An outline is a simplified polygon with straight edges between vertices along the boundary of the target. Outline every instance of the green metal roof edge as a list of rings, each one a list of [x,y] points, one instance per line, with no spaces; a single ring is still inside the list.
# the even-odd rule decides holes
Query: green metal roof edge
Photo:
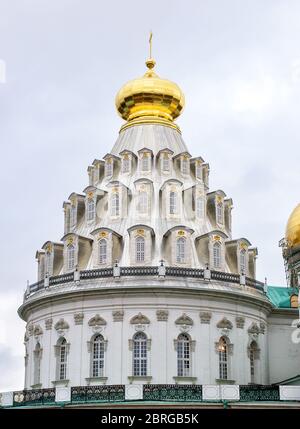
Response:
[[[294,295],[298,295],[298,289],[296,288],[277,286],[268,286],[267,291],[267,297],[272,304],[277,308],[291,308],[290,301],[291,296]]]

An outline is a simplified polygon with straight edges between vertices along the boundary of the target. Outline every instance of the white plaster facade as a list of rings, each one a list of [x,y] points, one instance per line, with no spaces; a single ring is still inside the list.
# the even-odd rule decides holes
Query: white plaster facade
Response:
[[[261,284],[255,282],[255,262],[257,251],[246,238],[233,239],[231,228],[232,200],[221,191],[208,192],[209,167],[201,157],[191,158],[178,130],[162,125],[147,124],[133,126],[122,130],[112,152],[88,167],[89,183],[83,195],[73,193],[64,204],[65,229],[61,243],[47,242],[37,254],[39,283],[29,287],[18,313],[27,323],[25,338],[25,388],[63,386],[83,386],[91,384],[201,384],[205,385],[226,384],[269,384],[299,373],[300,344],[290,344],[291,324],[298,314],[292,309],[283,317],[276,312],[263,292]],[[145,370],[142,375],[135,375],[133,369],[133,338],[138,331],[146,335]],[[92,376],[92,342],[97,334],[101,335],[103,368],[100,376]],[[178,360],[178,337],[183,333],[189,348],[189,369],[180,375]],[[121,267],[159,267],[157,275],[144,274],[121,273]],[[226,377],[220,375],[220,338],[225,338],[227,350]],[[64,373],[61,377],[58,360],[63,343]],[[192,271],[176,271],[176,275],[166,275],[166,267]],[[105,240],[104,246],[100,257],[99,240]],[[250,348],[255,342],[256,348],[251,356]],[[194,274],[197,270],[203,274],[197,278]],[[254,375],[250,373],[251,359]]]

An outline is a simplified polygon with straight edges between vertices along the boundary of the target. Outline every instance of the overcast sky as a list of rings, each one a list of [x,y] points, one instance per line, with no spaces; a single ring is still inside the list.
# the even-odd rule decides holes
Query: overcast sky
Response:
[[[245,237],[259,249],[257,276],[262,281],[266,276],[270,285],[285,285],[284,267],[278,242],[283,236],[289,214],[299,201],[300,178],[299,171],[300,151],[299,134],[300,72],[300,2],[296,0],[180,0],[143,2],[139,1],[61,0],[0,0],[0,81],[4,81],[3,62],[6,66],[6,83],[0,83],[1,202],[0,221],[1,235],[0,258],[0,391],[23,388],[24,322],[19,320],[16,311],[21,302],[27,278],[32,284],[36,279],[35,251],[47,240],[59,240],[63,234],[63,217],[62,204],[72,191],[81,192],[87,185],[87,167],[96,158],[100,158],[112,149],[122,122],[115,111],[114,98],[119,88],[128,80],[142,75],[145,70],[144,62],[148,53],[149,29],[153,30],[153,55],[157,62],[156,73],[179,83],[186,96],[186,108],[178,121],[184,138],[193,156],[201,155],[211,166],[210,182],[211,190],[221,189],[234,200],[233,221],[234,238]]]

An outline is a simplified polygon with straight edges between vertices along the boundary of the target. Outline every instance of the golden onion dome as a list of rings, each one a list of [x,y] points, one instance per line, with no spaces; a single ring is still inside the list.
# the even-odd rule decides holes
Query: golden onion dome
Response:
[[[288,247],[293,247],[299,245],[300,245],[300,202],[292,212],[288,220],[285,237],[287,242]]]
[[[160,78],[154,71],[155,61],[151,58],[146,61],[146,65],[148,69],[146,73],[141,77],[128,82],[118,91],[115,102],[119,115],[128,122],[120,129],[126,128],[132,125],[144,123],[157,123],[167,125],[175,128],[179,128],[173,122],[181,113],[184,107],[185,101],[184,95],[178,85],[166,79]]]

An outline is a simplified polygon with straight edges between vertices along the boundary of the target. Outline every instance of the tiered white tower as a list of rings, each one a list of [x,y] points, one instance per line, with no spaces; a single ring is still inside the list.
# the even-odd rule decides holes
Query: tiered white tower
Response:
[[[255,263],[257,251],[246,238],[232,239],[231,219],[232,201],[222,190],[209,191],[209,166],[200,156],[192,158],[174,121],[184,107],[184,95],[176,84],[158,77],[153,70],[155,62],[150,58],[146,63],[148,70],[143,77],[127,83],[119,92],[116,99],[117,110],[126,121],[112,150],[100,160],[96,159],[88,169],[89,184],[81,194],[73,192],[64,204],[65,230],[61,241],[47,241],[37,253],[38,267],[38,282],[28,287],[19,314],[27,323],[25,338],[26,389],[66,386],[160,383],[176,384],[269,383],[267,355],[267,317],[272,307],[264,293],[263,284],[255,280]]]

